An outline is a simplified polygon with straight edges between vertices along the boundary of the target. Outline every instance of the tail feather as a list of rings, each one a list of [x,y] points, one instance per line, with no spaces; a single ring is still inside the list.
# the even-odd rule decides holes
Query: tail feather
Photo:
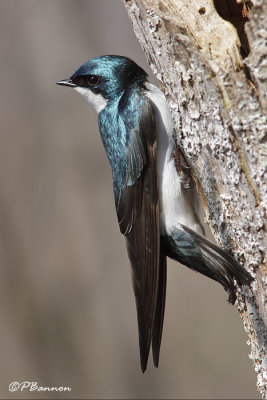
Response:
[[[233,304],[236,299],[236,291],[233,278],[235,278],[240,285],[249,285],[253,279],[251,276],[233,257],[201,235],[186,227],[181,224],[181,228],[172,233],[172,236],[166,236],[161,238],[162,251],[164,251],[166,255],[180,262],[190,268],[220,283],[228,293],[229,297],[228,301]]]

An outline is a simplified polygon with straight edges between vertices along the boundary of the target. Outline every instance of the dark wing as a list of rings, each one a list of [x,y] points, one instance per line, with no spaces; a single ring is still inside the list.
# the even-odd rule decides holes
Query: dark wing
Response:
[[[158,367],[162,333],[165,307],[166,289],[167,271],[167,267],[166,256],[161,253],[160,258],[160,262],[159,275],[158,284],[157,301],[155,315],[153,330],[152,346],[154,366]]]
[[[126,236],[127,249],[132,268],[132,279],[136,302],[138,321],[141,364],[142,372],[146,369],[152,339],[153,337],[153,351],[158,364],[158,359],[162,328],[165,299],[165,285],[166,265],[160,262],[159,204],[156,159],[156,133],[153,109],[149,100],[141,96],[138,105],[138,118],[134,119],[134,112],[133,105],[129,106],[130,110],[127,111],[127,103],[124,107],[122,115],[126,128],[131,131],[126,134],[128,139],[126,156],[127,164],[126,184],[119,189],[114,190],[115,194],[116,208],[121,232]],[[131,123],[135,120],[134,127]],[[163,265],[162,270],[159,265]]]

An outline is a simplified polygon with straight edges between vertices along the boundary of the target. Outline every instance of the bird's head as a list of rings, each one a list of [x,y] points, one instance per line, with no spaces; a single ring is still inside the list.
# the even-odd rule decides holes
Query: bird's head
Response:
[[[71,87],[84,96],[88,102],[92,104],[98,112],[102,111],[110,100],[114,100],[124,92],[130,85],[140,85],[146,81],[147,77],[147,73],[133,61],[126,57],[111,55],[107,55],[94,58],[81,65],[73,74],[69,79],[59,81],[57,84]]]

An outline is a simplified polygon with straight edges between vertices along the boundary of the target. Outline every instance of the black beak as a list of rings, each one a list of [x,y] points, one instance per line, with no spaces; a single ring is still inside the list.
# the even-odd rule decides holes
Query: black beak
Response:
[[[59,85],[73,87],[77,86],[72,82],[72,80],[70,79],[64,79],[66,80],[61,80],[57,82],[55,82]]]

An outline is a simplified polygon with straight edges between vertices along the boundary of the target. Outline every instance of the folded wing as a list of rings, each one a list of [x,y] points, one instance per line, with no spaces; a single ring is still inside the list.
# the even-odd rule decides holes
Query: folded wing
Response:
[[[126,142],[125,167],[123,184],[117,185],[114,178],[114,188],[116,208],[121,232],[126,237],[127,249],[132,269],[132,280],[136,302],[138,320],[141,367],[144,372],[146,368],[150,347],[153,339],[153,352],[155,366],[158,362],[164,312],[166,285],[166,258],[160,254],[159,207],[157,170],[156,165],[156,132],[153,111],[150,101],[139,92],[125,93],[121,101],[119,109],[121,121],[119,125],[123,127]]]

